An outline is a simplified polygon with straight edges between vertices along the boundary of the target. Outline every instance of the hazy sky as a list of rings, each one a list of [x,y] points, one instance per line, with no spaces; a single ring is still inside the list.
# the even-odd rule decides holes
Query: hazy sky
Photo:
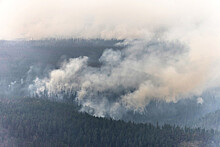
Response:
[[[93,103],[94,91],[99,93],[100,89],[104,91],[112,90],[117,85],[135,89],[135,91],[119,97],[120,99],[109,108],[109,111],[117,111],[120,105],[134,109],[144,108],[152,98],[158,98],[168,102],[194,95],[200,96],[202,92],[210,88],[220,85],[220,47],[219,43],[220,37],[220,0],[114,0],[20,0],[0,0],[0,39],[29,39],[58,38],[78,38],[127,39],[131,45],[130,47],[121,52],[115,52],[111,50],[104,52],[100,60],[105,63],[101,71],[87,66],[87,57],[72,59],[57,70],[51,71],[50,76],[42,79],[36,79],[34,84],[31,88],[35,87],[38,91],[45,88],[52,92],[56,92],[68,86],[69,90],[78,84],[78,99],[83,105],[98,108],[97,112],[99,113],[101,108]],[[151,40],[156,40],[157,44],[151,51],[147,46]],[[107,99],[102,99],[104,109],[111,100]],[[187,51],[183,53],[178,50],[182,44]],[[104,112],[96,115],[102,116]],[[135,41],[132,39],[138,39],[139,41]]]
[[[94,38],[117,38],[121,39],[128,38],[138,38],[143,37],[145,38],[160,34],[167,35],[173,39],[184,38],[188,38],[188,35],[202,35],[207,31],[212,32],[220,31],[217,27],[219,23],[219,12],[220,2],[217,0],[160,0],[45,0],[0,0],[0,39],[15,39],[19,38],[32,39],[30,38],[37,39],[51,37],[71,37]]]
[[[147,40],[154,38],[165,40],[178,40],[190,46],[192,58],[200,58],[202,54],[209,57],[207,58],[218,58],[220,53],[219,53],[220,27],[220,2],[217,0],[136,0],[45,0],[0,0],[0,39],[38,39],[54,37],[57,38],[100,38],[109,39],[113,38],[122,39],[135,39],[139,38]]]

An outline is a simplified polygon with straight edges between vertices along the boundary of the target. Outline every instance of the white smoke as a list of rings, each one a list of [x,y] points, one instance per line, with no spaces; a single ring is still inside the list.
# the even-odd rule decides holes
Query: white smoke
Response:
[[[121,51],[109,49],[105,51],[100,59],[102,66],[98,68],[88,66],[88,57],[82,57],[71,59],[63,64],[59,69],[54,70],[49,73],[49,77],[43,78],[36,78],[33,85],[30,85],[29,88],[33,94],[62,97],[63,93],[70,93],[76,96],[77,101],[83,106],[82,111],[91,111],[95,115],[100,116],[111,115],[112,117],[117,116],[128,109],[142,111],[147,104],[153,99],[162,100],[169,102],[175,102],[183,98],[187,98],[195,95],[199,96],[206,89],[220,85],[220,50],[219,42],[220,38],[220,4],[218,0],[138,0],[49,0],[45,1],[41,0],[2,0],[0,3],[0,39],[13,39],[22,38],[26,39],[59,38],[97,38],[110,39],[114,38],[119,39],[132,40],[124,43],[129,46]],[[140,41],[133,41],[136,39]]]
[[[203,98],[202,97],[198,97],[197,100],[198,105],[199,104],[203,104],[204,102]]]
[[[190,39],[189,37],[195,38],[197,34],[203,35],[208,32],[217,34],[219,21],[219,0],[213,0],[209,1],[203,0],[145,0],[64,0],[47,0],[46,2],[43,0],[2,0],[0,3],[0,39],[15,39],[19,38],[30,39],[39,39],[52,37],[59,38],[100,38],[109,39],[113,38],[122,39],[133,39],[147,37],[151,38],[156,33],[157,37],[161,35],[167,38],[176,39]]]
[[[118,118],[127,110],[132,110],[142,112],[147,104],[152,100],[162,100],[168,102],[175,102],[183,98],[188,98],[192,96],[199,95],[204,90],[204,86],[208,79],[208,73],[205,71],[209,71],[208,66],[199,66],[200,63],[192,61],[189,57],[189,51],[188,47],[177,42],[166,42],[153,40],[148,42],[138,40],[140,41],[134,41],[127,47],[121,50],[106,49],[103,53],[99,60],[103,65],[100,67],[91,67],[87,65],[88,61],[88,57],[82,57],[70,59],[68,62],[64,62],[60,69],[56,69],[50,72],[49,77],[41,79],[37,78],[34,82],[34,84],[29,86],[30,91],[42,96],[46,93],[49,97],[66,93],[76,93],[76,99],[79,104],[83,106],[82,111],[86,111],[97,116],[102,116],[109,115],[114,118]]]

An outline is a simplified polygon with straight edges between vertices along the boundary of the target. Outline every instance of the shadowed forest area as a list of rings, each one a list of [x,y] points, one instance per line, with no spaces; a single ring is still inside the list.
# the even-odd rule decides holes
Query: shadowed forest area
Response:
[[[218,134],[212,130],[207,130],[198,128],[192,129],[186,127],[182,128],[174,125],[164,124],[163,126],[155,125],[149,123],[145,124],[137,124],[130,122],[126,123],[123,121],[117,121],[106,118],[97,118],[84,113],[79,113],[76,106],[71,104],[56,102],[54,102],[47,100],[31,98],[23,98],[21,99],[11,100],[5,99],[1,99],[0,105],[1,125],[1,142],[6,144],[10,142],[10,146],[23,146],[21,147],[30,146],[54,147],[69,146],[92,146],[96,147],[109,146],[159,146],[157,147],[165,146],[169,147],[174,146],[189,146],[187,145],[205,146],[219,143],[219,141],[213,138]]]
[[[220,147],[220,17],[220,0],[207,1],[193,0],[75,0],[0,0],[0,147],[148,147]]]
[[[154,146],[203,146],[212,146],[214,147],[219,145],[218,132],[219,101],[218,100],[219,96],[218,89],[203,93],[203,99],[199,104],[196,96],[190,99],[183,99],[176,102],[172,102],[168,103],[163,101],[153,100],[146,106],[143,113],[127,110],[121,113],[116,111],[120,119],[116,119],[108,114],[108,109],[99,105],[90,108],[88,105],[83,106],[76,101],[76,93],[65,93],[65,90],[55,95],[57,97],[50,97],[46,94],[41,96],[35,95],[30,96],[30,91],[29,87],[37,77],[41,78],[48,77],[49,71],[59,68],[62,63],[67,61],[71,58],[77,58],[83,56],[88,56],[88,69],[99,70],[105,64],[100,61],[101,57],[107,48],[111,48],[112,51],[123,51],[128,45],[119,46],[120,40],[101,40],[97,39],[93,40],[71,39],[64,40],[48,39],[50,40],[28,41],[0,41],[0,66],[2,70],[0,72],[0,93],[1,97],[0,102],[0,146],[11,147],[40,146],[44,147],[81,146]],[[111,100],[114,100],[126,91],[119,88],[115,95],[111,90],[97,93],[100,98],[108,96],[109,106],[111,105]],[[146,45],[150,48],[159,45],[159,47],[169,47],[176,44],[161,43],[153,41]],[[95,108],[102,110],[106,110],[105,117],[93,117]]]

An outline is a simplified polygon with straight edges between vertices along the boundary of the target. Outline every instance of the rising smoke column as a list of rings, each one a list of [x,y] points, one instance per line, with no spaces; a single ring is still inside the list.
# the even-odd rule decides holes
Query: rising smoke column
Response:
[[[142,112],[148,103],[152,100],[162,100],[168,102],[175,102],[183,98],[188,98],[196,95],[200,95],[204,88],[203,85],[206,81],[207,76],[208,66],[198,66],[198,62],[191,61],[189,54],[189,47],[178,42],[169,42],[153,40],[149,41],[143,40],[138,40],[134,41],[131,41],[128,46],[121,50],[106,49],[100,58],[101,67],[94,67],[88,66],[88,57],[73,58],[63,62],[61,67],[50,72],[48,77],[42,79],[36,78],[33,84],[29,86],[29,89],[33,94],[41,96],[46,94],[47,96],[52,97],[57,96],[62,99],[64,94],[75,93],[75,99],[82,106],[82,110],[90,113],[94,115],[103,117],[108,115],[114,118],[119,118],[128,110]]]
[[[100,59],[102,66],[98,68],[88,66],[88,57],[81,57],[68,60],[58,69],[51,71],[48,77],[35,79],[33,84],[29,86],[31,93],[41,95],[54,96],[62,99],[64,94],[74,95],[78,103],[83,106],[82,111],[88,111],[98,116],[104,116],[107,114],[115,116],[121,111],[126,111],[129,109],[142,112],[144,108],[152,99],[176,102],[180,99],[197,95],[206,89],[211,87],[220,85],[220,47],[219,43],[220,37],[220,5],[218,0],[213,0],[209,1],[203,0],[123,0],[47,0],[46,2],[42,0],[0,0],[0,39],[15,39],[19,38],[28,39],[61,38],[82,38],[89,39],[94,38],[111,39],[140,40],[130,42],[128,47],[122,50],[117,50],[107,49]]]

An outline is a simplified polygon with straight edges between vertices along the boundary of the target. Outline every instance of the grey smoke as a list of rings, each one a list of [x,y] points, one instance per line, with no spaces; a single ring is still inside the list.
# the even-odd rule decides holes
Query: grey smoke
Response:
[[[121,50],[106,49],[100,58],[101,67],[92,67],[88,65],[88,57],[84,56],[70,59],[62,64],[59,69],[52,70],[47,78],[36,78],[33,84],[29,86],[29,89],[32,94],[41,96],[46,94],[50,97],[57,96],[62,99],[64,93],[75,93],[75,99],[82,107],[82,111],[86,111],[94,115],[103,117],[108,115],[114,118],[120,118],[123,113],[129,110],[143,112],[145,108],[151,100],[156,100],[170,102],[176,102],[181,99],[185,98],[189,98],[193,96],[202,94],[204,88],[203,86],[206,81],[206,73],[207,67],[198,66],[196,62],[191,61],[189,57],[189,47],[178,42],[168,42],[155,40],[149,41],[143,40],[131,41],[128,46]]]
[[[100,54],[99,49],[93,50],[87,49],[81,52],[81,47],[77,46],[77,51],[73,52],[69,51],[66,55],[73,54],[71,59],[67,60],[58,68],[53,66],[51,72],[35,74],[29,74],[28,78],[22,77],[18,78],[10,77],[8,81],[3,78],[0,84],[8,86],[11,82],[18,81],[13,85],[13,89],[19,89],[19,83],[24,87],[28,86],[32,95],[45,95],[62,99],[66,96],[73,97],[82,107],[82,111],[86,111],[97,116],[103,116],[107,115],[120,118],[123,113],[129,110],[143,112],[146,106],[153,100],[169,102],[177,102],[186,98],[199,97],[206,90],[220,85],[220,54],[219,49],[220,31],[219,27],[220,21],[220,5],[218,0],[205,1],[206,0],[160,0],[156,1],[152,0],[116,0],[101,0],[47,0],[46,2],[42,0],[0,0],[0,39],[25,39],[29,40],[33,39],[56,38],[77,38],[92,39],[96,38],[109,39],[113,38],[126,40],[125,42],[117,44],[117,47],[123,45],[129,45],[125,49],[117,50],[109,48],[101,56],[98,63],[92,61],[92,57],[99,58]],[[54,62],[51,58],[60,58],[60,52],[63,48],[59,46],[60,42],[54,44],[48,48],[54,48],[57,52],[50,50],[48,54],[29,51],[30,60],[22,61],[29,64],[34,64],[40,60],[45,60],[44,64]],[[12,65],[11,71],[19,67],[18,59]],[[3,68],[0,73],[6,71],[7,67],[4,62],[0,62]],[[45,52],[47,48],[43,45],[37,49]],[[201,96],[204,100],[203,104],[208,102],[207,97]],[[28,65],[34,67],[32,71],[38,73],[36,66]],[[20,56],[18,51],[15,56]],[[22,71],[27,71],[27,69],[22,69]],[[25,82],[20,82],[22,78]],[[6,75],[11,72],[9,70]]]

